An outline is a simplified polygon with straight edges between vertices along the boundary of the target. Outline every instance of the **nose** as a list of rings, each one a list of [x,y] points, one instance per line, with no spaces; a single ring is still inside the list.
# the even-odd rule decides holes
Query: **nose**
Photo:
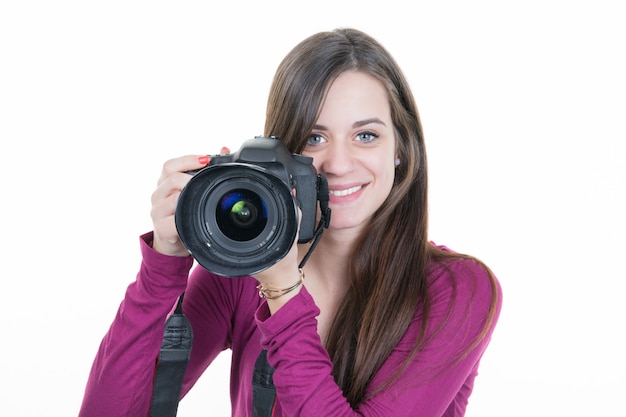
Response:
[[[348,145],[343,141],[332,141],[330,145],[325,150],[322,155],[315,155],[315,161],[319,171],[323,172],[328,175],[342,176],[353,170],[355,158]]]

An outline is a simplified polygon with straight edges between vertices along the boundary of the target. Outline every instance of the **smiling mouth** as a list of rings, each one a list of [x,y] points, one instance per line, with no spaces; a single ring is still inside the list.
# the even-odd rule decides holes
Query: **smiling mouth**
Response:
[[[329,190],[329,194],[333,196],[339,197],[343,197],[354,193],[358,191],[362,188],[362,185],[358,185],[353,187],[341,190]]]

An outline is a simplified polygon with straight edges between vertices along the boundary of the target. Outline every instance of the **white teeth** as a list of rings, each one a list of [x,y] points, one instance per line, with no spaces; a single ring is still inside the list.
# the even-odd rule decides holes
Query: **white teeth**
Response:
[[[362,187],[361,185],[353,187],[347,189],[339,190],[329,190],[329,193],[334,196],[343,197],[341,196],[346,196],[355,192],[359,191]]]

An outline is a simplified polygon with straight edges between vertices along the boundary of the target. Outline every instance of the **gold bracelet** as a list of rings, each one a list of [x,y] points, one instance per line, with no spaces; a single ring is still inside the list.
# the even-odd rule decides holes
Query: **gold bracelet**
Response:
[[[270,289],[263,287],[262,283],[256,287],[259,292],[259,297],[267,299],[275,299],[279,297],[292,291],[298,287],[303,283],[305,276],[304,271],[299,267],[299,280],[293,285],[287,288],[283,289]]]

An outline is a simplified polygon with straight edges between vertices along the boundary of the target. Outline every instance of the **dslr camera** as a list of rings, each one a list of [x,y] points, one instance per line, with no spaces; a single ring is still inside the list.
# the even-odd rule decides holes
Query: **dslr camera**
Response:
[[[299,243],[311,242],[316,234],[317,205],[321,200],[327,211],[328,187],[325,176],[317,173],[312,163],[312,158],[297,154],[291,154],[281,141],[274,137],[259,137],[245,141],[239,150],[227,155],[212,155],[209,164],[200,170],[187,172],[193,176],[180,194],[175,211],[175,221],[178,234],[183,244],[199,264],[209,271],[226,277],[238,277],[257,273],[273,265],[286,256],[297,237]],[[300,228],[298,233],[299,207],[301,211]]]

